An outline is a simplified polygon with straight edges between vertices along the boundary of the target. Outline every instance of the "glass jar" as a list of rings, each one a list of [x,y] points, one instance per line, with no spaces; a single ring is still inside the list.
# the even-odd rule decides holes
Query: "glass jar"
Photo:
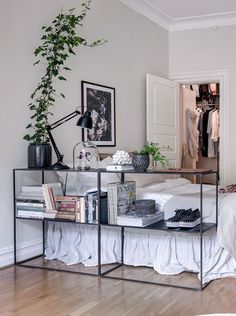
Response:
[[[78,143],[74,146],[73,153],[73,169],[86,170],[90,168],[94,168],[96,169],[98,168],[98,164],[99,158],[97,146],[92,142],[90,141],[83,141]]]

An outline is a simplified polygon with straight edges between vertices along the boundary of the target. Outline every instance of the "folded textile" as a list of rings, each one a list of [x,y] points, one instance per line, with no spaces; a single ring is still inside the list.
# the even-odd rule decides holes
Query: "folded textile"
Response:
[[[231,193],[236,192],[236,184],[230,184],[232,185],[228,185],[224,187],[221,187],[219,190],[220,193]]]

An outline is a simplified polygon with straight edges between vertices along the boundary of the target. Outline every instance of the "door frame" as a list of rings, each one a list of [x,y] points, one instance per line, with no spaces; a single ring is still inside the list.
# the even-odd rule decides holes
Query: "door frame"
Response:
[[[219,70],[197,71],[192,72],[170,73],[169,78],[180,83],[180,85],[189,84],[202,84],[217,81],[220,85],[220,164],[220,185],[228,184],[230,179],[229,168],[229,158],[230,154],[229,147],[229,88],[229,69],[221,69]]]

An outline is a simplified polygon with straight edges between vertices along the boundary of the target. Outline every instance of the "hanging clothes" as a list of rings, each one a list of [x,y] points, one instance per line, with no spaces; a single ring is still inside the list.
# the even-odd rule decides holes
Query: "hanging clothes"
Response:
[[[219,113],[216,109],[213,110],[209,112],[208,123],[207,131],[208,135],[208,157],[211,158],[217,157],[218,146],[219,132]]]
[[[186,111],[185,115],[186,121],[186,141],[187,147],[189,154],[192,159],[198,160],[198,141],[199,133],[197,129],[198,121],[198,115],[196,112],[189,108],[187,108]]]
[[[220,136],[219,123],[219,112],[220,111],[216,110],[214,112],[213,110],[212,117],[212,130],[211,137],[214,142],[217,142]]]
[[[213,96],[217,95],[217,83],[211,83],[210,86],[210,91]]]
[[[200,149],[203,157],[208,157],[208,135],[207,131],[208,125],[208,119],[210,110],[208,109],[209,110],[205,110],[200,114],[198,127],[199,133],[199,139]]]
[[[215,147],[215,143],[213,139],[212,138],[212,121],[213,111],[211,111],[209,112],[208,121],[207,131],[208,135],[208,158],[213,158],[217,156],[216,148]]]

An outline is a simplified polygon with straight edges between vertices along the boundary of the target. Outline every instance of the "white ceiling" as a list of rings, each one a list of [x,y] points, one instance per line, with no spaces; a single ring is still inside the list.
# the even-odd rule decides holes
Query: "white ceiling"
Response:
[[[124,3],[136,11],[140,13],[161,26],[171,31],[190,29],[210,27],[216,27],[224,25],[231,25],[236,24],[236,0],[120,0]]]

